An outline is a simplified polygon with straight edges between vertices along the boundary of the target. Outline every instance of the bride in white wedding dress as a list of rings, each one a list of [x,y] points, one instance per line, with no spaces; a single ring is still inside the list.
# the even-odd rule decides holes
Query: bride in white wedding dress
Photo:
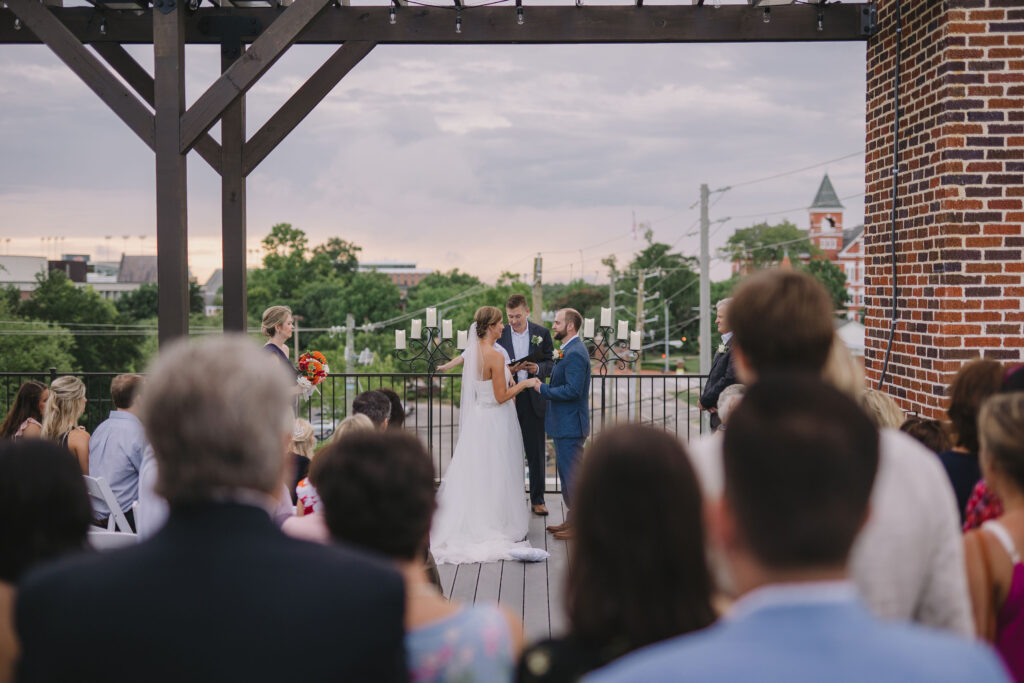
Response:
[[[460,412],[459,438],[438,493],[438,509],[430,532],[431,551],[438,565],[497,561],[510,558],[510,550],[529,545],[522,542],[528,530],[529,516],[524,490],[523,440],[513,399],[519,392],[533,388],[541,381],[535,377],[510,386],[511,377],[502,354],[494,348],[503,328],[501,310],[485,305],[476,312],[464,358]]]

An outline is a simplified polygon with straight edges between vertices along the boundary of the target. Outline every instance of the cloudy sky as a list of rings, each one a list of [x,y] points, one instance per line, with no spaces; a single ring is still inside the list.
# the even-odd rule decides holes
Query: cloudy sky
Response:
[[[607,281],[600,259],[614,252],[623,263],[642,245],[631,238],[633,220],[652,223],[655,238],[696,256],[699,238],[686,235],[696,227],[699,185],[738,187],[712,196],[711,220],[732,218],[713,227],[712,247],[722,244],[731,232],[762,220],[788,220],[807,228],[807,207],[827,170],[846,207],[846,227],[863,222],[865,45],[854,43],[537,46],[377,46],[249,178],[248,233],[253,250],[274,223],[289,222],[305,231],[314,244],[336,235],[362,245],[364,260],[407,260],[432,269],[460,268],[492,281],[501,271],[528,272],[536,252],[544,253],[544,280],[557,281],[581,274]],[[43,46],[0,46],[0,247],[7,253],[87,252],[102,260],[122,253],[156,253],[153,154],[69,70]],[[219,180],[194,153],[189,158],[190,264],[201,281],[220,263]],[[250,92],[248,104],[250,135],[330,55],[330,47],[295,46]],[[194,46],[188,50],[188,97],[191,102],[218,76],[218,49]],[[131,49],[138,60],[150,69],[152,50]],[[748,185],[738,184],[814,165],[811,169]],[[722,278],[729,269],[718,261],[712,275]]]

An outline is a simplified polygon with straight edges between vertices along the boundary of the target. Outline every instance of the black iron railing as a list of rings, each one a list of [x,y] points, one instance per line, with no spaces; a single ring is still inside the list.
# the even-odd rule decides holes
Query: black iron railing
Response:
[[[443,475],[455,449],[458,433],[461,374],[394,373],[332,374],[319,385],[309,400],[300,402],[299,414],[312,422],[318,441],[329,439],[338,423],[350,413],[352,401],[358,394],[371,389],[389,388],[397,393],[406,409],[404,428],[416,434],[426,445],[431,454],[438,477]],[[706,376],[691,374],[595,374],[592,379],[590,394],[592,436],[613,425],[622,422],[639,422],[653,425],[672,431],[685,441],[699,436],[701,428],[697,404]],[[0,404],[4,415],[8,411],[20,384],[28,379],[48,383],[59,376],[69,374],[79,377],[85,383],[88,402],[81,423],[91,432],[113,409],[109,388],[112,380],[118,373],[60,373],[52,370],[48,373],[0,373]],[[554,450],[548,443],[548,489],[554,492],[559,488],[554,465]]]

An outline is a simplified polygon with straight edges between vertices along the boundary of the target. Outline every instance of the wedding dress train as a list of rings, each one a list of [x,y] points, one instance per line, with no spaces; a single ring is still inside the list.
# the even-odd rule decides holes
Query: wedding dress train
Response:
[[[513,399],[499,404],[495,398],[491,380],[475,379],[474,365],[467,361],[463,376],[463,397],[460,409],[460,434],[454,453],[438,493],[438,508],[431,531],[431,551],[438,564],[451,564],[487,562],[509,559],[511,550],[530,546],[523,541],[528,530],[529,516],[524,489],[523,440]],[[506,367],[506,382],[511,377]]]

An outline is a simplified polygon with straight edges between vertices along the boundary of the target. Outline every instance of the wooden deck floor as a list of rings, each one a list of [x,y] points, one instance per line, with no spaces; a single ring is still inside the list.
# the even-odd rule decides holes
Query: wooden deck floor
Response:
[[[567,563],[567,542],[556,540],[545,530],[545,526],[562,522],[566,513],[560,494],[546,494],[546,503],[550,513],[548,517],[532,515],[527,539],[533,547],[546,549],[551,555],[545,562],[531,563],[508,561],[479,564],[439,565],[445,597],[465,603],[498,603],[520,616],[524,622],[525,638],[528,643],[551,636],[563,635],[567,629],[562,597]]]

